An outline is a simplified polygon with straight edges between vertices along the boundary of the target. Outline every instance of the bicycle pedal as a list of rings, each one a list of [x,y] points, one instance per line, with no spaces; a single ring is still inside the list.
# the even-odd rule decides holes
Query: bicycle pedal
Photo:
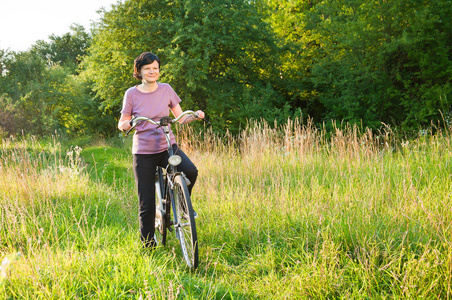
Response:
[[[175,230],[171,227],[166,228],[171,232],[173,232]]]

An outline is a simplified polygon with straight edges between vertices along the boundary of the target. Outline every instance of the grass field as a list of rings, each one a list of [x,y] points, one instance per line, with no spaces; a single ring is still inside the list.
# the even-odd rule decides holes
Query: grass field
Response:
[[[329,134],[312,126],[293,122],[276,130],[263,123],[251,123],[238,138],[220,137],[210,132],[194,133],[189,130],[179,132],[180,143],[198,167],[200,175],[192,196],[194,206],[199,215],[197,225],[200,244],[200,267],[195,272],[184,267],[174,235],[170,236],[169,246],[152,252],[143,251],[139,241],[137,208],[130,152],[130,138],[94,141],[50,139],[8,139],[2,141],[0,170],[0,299],[419,299],[452,299],[452,293],[452,144],[452,135],[448,131],[425,133],[410,141],[399,138],[388,128],[378,134],[346,126]]]

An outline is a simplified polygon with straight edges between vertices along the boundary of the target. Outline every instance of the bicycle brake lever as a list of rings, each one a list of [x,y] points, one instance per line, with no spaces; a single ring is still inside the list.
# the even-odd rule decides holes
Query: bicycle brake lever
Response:
[[[196,113],[195,112],[195,117],[197,120],[201,120],[209,124],[210,125],[212,124],[204,117],[202,118]]]
[[[125,132],[125,136],[127,137],[133,128],[132,126],[131,128],[126,131]]]
[[[136,125],[136,123],[134,127],[134,121],[136,118],[134,115],[130,121],[129,120],[129,125],[132,127],[130,128],[129,129],[125,131],[125,136],[127,137],[132,130],[133,130]]]

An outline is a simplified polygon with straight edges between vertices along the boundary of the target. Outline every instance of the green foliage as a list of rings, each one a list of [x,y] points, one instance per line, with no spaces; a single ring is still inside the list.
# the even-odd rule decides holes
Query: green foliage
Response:
[[[98,105],[90,89],[90,81],[83,76],[78,76],[76,70],[79,61],[90,41],[89,35],[85,32],[83,26],[71,26],[72,33],[68,33],[60,37],[52,35],[49,43],[39,41],[29,51],[16,53],[5,51],[0,52],[1,77],[0,88],[0,106],[2,119],[0,123],[0,132],[4,135],[20,133],[42,135],[55,134],[55,130],[66,133],[77,134],[91,132],[100,132],[107,134],[112,131],[111,124],[112,120],[108,121],[108,116],[102,117],[102,113],[98,111]]]
[[[10,99],[9,104],[14,110],[19,111],[21,116],[27,122],[14,124],[15,133],[25,129],[32,129],[32,133],[42,135],[56,128],[56,117],[59,113],[53,93],[53,87],[60,86],[63,82],[65,74],[60,68],[46,68],[43,60],[27,52],[15,54],[7,59],[4,63],[7,73],[2,84],[1,90],[4,97]]]
[[[9,120],[0,121],[2,135],[13,134],[22,131],[35,134],[45,134],[58,130],[74,133],[98,132],[104,135],[113,135],[125,90],[138,82],[132,76],[133,59],[145,51],[155,52],[162,60],[161,80],[170,84],[181,97],[183,109],[204,109],[216,130],[236,133],[251,119],[284,122],[288,117],[309,116],[317,124],[331,124],[330,120],[361,124],[365,127],[378,128],[384,123],[398,126],[408,132],[436,124],[448,125],[452,118],[452,6],[449,0],[426,1],[406,0],[389,1],[331,0],[320,1],[304,0],[283,1],[205,0],[136,0],[119,2],[108,11],[103,11],[101,20],[88,34],[82,26],[73,25],[68,33],[62,36],[50,35],[49,42],[39,41],[27,52],[15,53],[0,49],[0,107],[2,116],[12,115],[20,125],[16,126]]]
[[[265,19],[271,26],[274,34],[279,46],[278,57],[279,55],[279,74],[277,84],[278,89],[285,99],[285,103],[295,109],[302,110],[303,114],[313,117],[316,122],[321,122],[325,109],[318,99],[318,93],[312,80],[311,71],[316,58],[316,44],[315,37],[312,31],[309,27],[310,22],[309,12],[313,5],[312,1],[303,0],[293,1],[288,1],[274,0],[272,1],[262,1],[260,8]]]
[[[91,41],[91,36],[86,32],[84,27],[80,25],[74,24],[70,26],[71,31],[61,36],[57,36],[53,34],[49,36],[50,43],[42,40],[37,41],[31,48],[30,52],[43,58],[47,62],[49,66],[60,65],[68,68],[71,74],[75,74],[78,66],[80,63],[82,58],[86,53]]]
[[[131,76],[133,59],[144,51],[151,51],[158,55],[162,62],[162,81],[170,83],[184,101],[183,107],[193,109],[200,108],[206,110],[215,126],[221,128],[237,129],[246,118],[255,118],[280,116],[281,110],[286,105],[274,87],[274,79],[277,72],[277,49],[266,24],[262,20],[257,10],[251,3],[241,0],[185,1],[128,1],[115,7],[112,11],[104,13],[102,21],[96,29],[90,53],[84,60],[85,73],[93,80],[95,91],[102,100],[103,107],[117,114],[121,105],[124,91],[136,82]],[[266,110],[273,112],[265,115],[241,109],[250,105],[242,95],[253,92],[253,102],[260,107],[269,105]],[[270,101],[267,92],[275,96]]]
[[[362,122],[365,126],[378,127],[381,122],[404,125],[404,129],[414,129],[428,125],[430,121],[441,119],[440,110],[450,115],[451,96],[452,60],[451,54],[452,8],[448,0],[440,0],[433,3],[422,1],[372,1],[364,2],[356,0],[298,1],[275,1],[269,1],[269,7],[273,13],[268,17],[276,33],[282,38],[288,50],[282,54],[288,64],[284,70],[292,79],[294,74],[300,83],[291,90],[298,88],[301,92],[299,98],[306,102],[302,107],[317,120],[342,120],[358,123]]]

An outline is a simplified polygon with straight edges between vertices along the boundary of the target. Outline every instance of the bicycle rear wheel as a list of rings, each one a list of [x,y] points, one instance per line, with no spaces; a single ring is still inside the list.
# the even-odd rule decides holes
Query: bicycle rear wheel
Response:
[[[164,186],[163,182],[164,180],[162,170],[161,168],[158,168],[156,172],[155,191],[156,214],[155,217],[155,228],[154,239],[159,247],[159,245],[164,246],[166,244],[167,228],[166,219],[167,221],[164,198],[165,200]]]
[[[191,201],[186,182],[182,175],[176,175],[174,182],[174,194],[173,194],[175,202],[174,212],[176,221],[177,222],[176,229],[177,236],[179,240],[183,256],[187,264],[191,268],[196,269],[198,266],[198,244],[194,213],[192,206]]]

